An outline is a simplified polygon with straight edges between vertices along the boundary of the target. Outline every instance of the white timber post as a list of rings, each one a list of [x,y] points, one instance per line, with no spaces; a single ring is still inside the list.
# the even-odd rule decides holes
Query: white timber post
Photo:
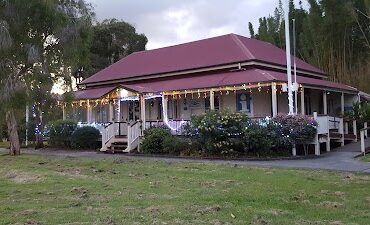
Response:
[[[365,136],[367,139],[368,137],[368,129],[367,131],[368,126],[368,122],[365,122],[364,125],[364,129],[366,129],[364,137]]]
[[[326,116],[327,120],[327,127],[328,125],[327,132],[326,147],[326,151],[329,152],[331,151],[331,146],[330,131],[330,124],[329,120],[330,120],[329,116]]]
[[[271,87],[272,92],[271,90],[272,98],[272,115],[273,117],[277,116],[278,112],[277,103],[277,87],[275,82],[271,84],[272,89]]]
[[[210,92],[210,108],[211,110],[215,110],[215,97],[214,92],[212,89]]]
[[[119,122],[121,121],[121,100],[119,97],[117,104],[117,109],[118,107],[116,114],[116,121]]]
[[[145,98],[143,94],[141,94],[139,98],[140,100],[141,117],[142,125],[142,131],[144,131],[146,127],[146,113]]]
[[[316,134],[315,138],[314,142],[315,140],[315,155],[319,156],[320,154],[320,146],[318,134]],[[317,112],[312,113],[314,114],[314,118],[317,122],[318,116]]]
[[[353,134],[355,135],[355,139],[354,142],[358,142],[358,139],[357,136],[358,138],[357,133],[357,121],[355,120],[353,120]]]
[[[349,126],[347,121],[345,121],[344,124],[345,124],[344,131],[345,134],[349,134]]]
[[[26,125],[25,136],[25,144],[27,148],[28,146],[28,133],[29,117],[29,107],[30,106],[26,105],[26,116],[25,114],[26,118],[25,117],[26,121]]]
[[[293,143],[292,150],[292,155],[295,156],[297,155],[296,149],[296,145],[294,144]]]
[[[345,101],[344,94],[342,91],[341,96],[341,110],[342,117],[341,119],[343,124],[344,122],[344,103]],[[341,137],[341,146],[344,146],[345,143],[344,138],[345,133],[344,130],[344,126],[341,127],[342,130],[340,132],[342,136]]]
[[[109,121],[107,122],[113,122],[114,116],[114,103],[112,102],[109,103],[109,107],[108,111],[109,110],[108,119]]]
[[[341,96],[341,111],[343,117],[344,115],[344,102],[345,102],[344,98],[344,94],[342,91]]]
[[[162,115],[163,121],[164,123],[168,123],[168,96],[166,96],[163,92],[162,101],[162,109],[163,117]]]
[[[328,110],[327,99],[327,93],[325,90],[323,93],[323,114],[326,115],[328,114]]]
[[[364,156],[366,152],[364,151],[366,151],[365,146],[365,131],[363,130],[360,131],[360,135],[361,141],[360,139],[361,145],[361,152]]]
[[[86,110],[87,114],[87,123],[90,124],[92,123],[92,107],[90,103],[90,100],[88,100],[87,103],[87,112]]]
[[[301,95],[300,93],[301,101],[301,115],[305,115],[305,98],[304,89],[302,86],[301,91]]]
[[[63,114],[62,119],[65,120],[66,120],[66,107],[64,103],[63,102],[62,109],[62,116]]]

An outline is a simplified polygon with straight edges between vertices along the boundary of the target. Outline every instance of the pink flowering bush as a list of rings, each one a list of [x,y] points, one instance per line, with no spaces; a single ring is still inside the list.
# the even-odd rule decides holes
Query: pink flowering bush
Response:
[[[318,124],[312,117],[300,115],[279,115],[272,119],[274,125],[276,134],[282,141],[288,144],[307,144],[313,140],[317,132],[317,128]]]

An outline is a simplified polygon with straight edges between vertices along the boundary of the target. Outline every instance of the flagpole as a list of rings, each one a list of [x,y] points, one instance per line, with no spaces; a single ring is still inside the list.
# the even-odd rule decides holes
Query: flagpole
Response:
[[[293,37],[294,51],[293,49],[294,55],[294,83],[295,105],[295,114],[298,114],[298,91],[297,74],[296,56],[296,28],[295,19],[291,19],[293,20]]]
[[[290,41],[289,16],[289,1],[287,0],[285,6],[284,15],[285,13],[285,26],[286,46],[286,51],[287,65],[287,69],[288,93],[288,97],[289,113],[290,115],[294,114],[294,103],[292,89],[292,80],[291,61],[291,54]]]

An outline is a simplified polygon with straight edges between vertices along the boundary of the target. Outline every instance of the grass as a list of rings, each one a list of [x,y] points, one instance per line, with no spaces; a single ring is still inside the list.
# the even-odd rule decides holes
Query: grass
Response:
[[[369,190],[370,175],[361,174],[298,170],[253,168],[228,165],[219,165],[178,162],[174,163],[140,160],[131,160],[120,158],[73,158],[33,156],[23,155],[19,157],[0,156],[0,224],[285,224],[370,224],[370,194]]]
[[[361,157],[362,160],[366,162],[370,162],[370,154],[366,154],[365,156]]]

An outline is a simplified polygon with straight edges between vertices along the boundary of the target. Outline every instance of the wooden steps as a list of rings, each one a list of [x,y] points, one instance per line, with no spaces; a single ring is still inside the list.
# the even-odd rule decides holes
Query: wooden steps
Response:
[[[111,142],[109,146],[107,146],[107,153],[116,153],[121,152],[119,153],[125,152],[128,146],[128,141],[127,136],[117,136],[119,135],[115,136],[113,141]]]
[[[344,137],[345,140],[356,140],[356,135],[352,134],[345,134]]]

